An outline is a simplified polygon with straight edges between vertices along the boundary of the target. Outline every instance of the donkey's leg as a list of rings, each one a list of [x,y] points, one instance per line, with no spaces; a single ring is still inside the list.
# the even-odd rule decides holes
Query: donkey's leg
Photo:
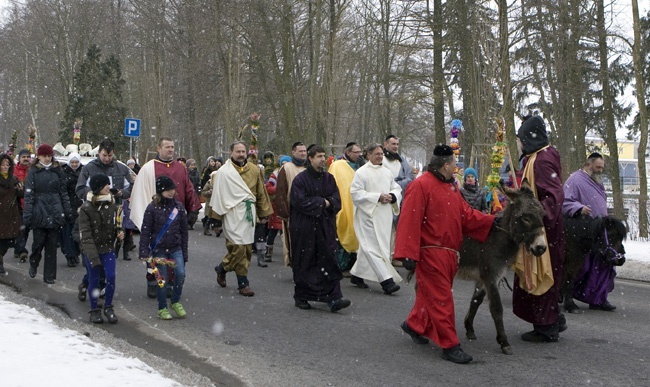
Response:
[[[466,329],[466,337],[470,340],[476,340],[477,338],[474,331],[473,324],[474,319],[476,315],[478,309],[482,303],[486,294],[485,288],[478,280],[475,284],[475,289],[471,301],[470,307],[466,315],[464,320],[464,324]]]
[[[575,302],[572,296],[573,292],[574,284],[572,280],[568,280],[562,285],[564,285],[561,290],[562,297],[564,301],[563,304],[565,311],[569,313],[576,314],[582,313],[582,312]]]
[[[513,354],[512,350],[507,338],[503,322],[503,309],[497,284],[498,278],[493,281],[485,284],[486,287],[490,310],[495,326],[497,333],[497,341],[500,345],[503,353],[509,355]]]

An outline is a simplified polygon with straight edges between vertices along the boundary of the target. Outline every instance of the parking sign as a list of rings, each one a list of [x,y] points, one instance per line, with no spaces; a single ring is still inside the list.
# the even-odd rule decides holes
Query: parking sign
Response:
[[[124,135],[128,137],[139,137],[140,135],[141,120],[140,119],[130,118],[126,118],[125,121]]]

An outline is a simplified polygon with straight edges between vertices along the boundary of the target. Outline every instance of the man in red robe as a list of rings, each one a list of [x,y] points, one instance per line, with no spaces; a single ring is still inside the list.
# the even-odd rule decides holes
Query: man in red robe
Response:
[[[564,197],[560,156],[557,150],[550,146],[544,120],[539,116],[533,116],[525,119],[518,130],[517,137],[520,148],[524,157],[522,163],[524,178],[531,182],[538,198],[545,210],[544,223],[554,280],[553,286],[542,295],[534,295],[528,292],[520,286],[520,280],[516,273],[513,288],[513,311],[515,315],[533,325],[533,331],[527,332],[522,335],[522,340],[532,342],[556,342],[559,337],[559,333],[566,329],[566,320],[560,312],[558,303],[562,277],[564,257],[564,222],[562,212]]]
[[[443,349],[442,358],[457,363],[466,363],[471,361],[472,357],[461,350],[455,327],[454,301],[452,292],[453,280],[459,265],[459,252],[464,234],[484,243],[494,222],[494,216],[484,214],[474,209],[463,199],[455,182],[454,173],[456,162],[452,149],[446,145],[437,145],[428,167],[428,172],[416,179],[407,187],[401,211],[402,215],[397,228],[394,258],[399,259],[409,259],[405,263],[405,267],[412,265],[412,261],[416,262],[417,289],[415,304],[407,319],[401,327],[416,343],[425,344],[431,339]]]

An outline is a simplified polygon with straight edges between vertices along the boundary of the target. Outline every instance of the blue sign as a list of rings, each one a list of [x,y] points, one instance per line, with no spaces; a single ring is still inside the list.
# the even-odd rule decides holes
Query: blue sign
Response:
[[[139,137],[140,135],[141,121],[140,119],[130,118],[126,118],[125,121],[124,135],[128,137]]]

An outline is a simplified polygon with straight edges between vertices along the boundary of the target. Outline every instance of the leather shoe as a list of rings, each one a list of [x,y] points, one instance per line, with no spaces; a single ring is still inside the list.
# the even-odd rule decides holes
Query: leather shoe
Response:
[[[553,338],[545,335],[534,330],[529,332],[524,333],[521,337],[523,341],[538,343],[551,342],[557,342],[557,337]]]
[[[36,274],[37,274],[37,270],[34,266],[30,265],[29,271],[29,275],[31,278],[35,278]]]
[[[215,267],[215,269],[217,273],[217,283],[218,283],[220,287],[224,288],[227,286],[226,279],[226,273],[225,271],[221,271],[219,270],[219,266]]]
[[[362,289],[366,289],[369,287],[364,281],[362,278],[354,276],[351,276],[351,278],[350,282],[354,285]]]
[[[616,308],[617,307],[613,305],[606,301],[605,303],[598,305],[594,304],[590,304],[588,309],[595,310],[610,311],[614,311]]]
[[[55,283],[55,280],[51,279],[44,279],[44,281],[45,283],[50,285]]]
[[[295,306],[299,308],[305,310],[310,309],[312,308],[310,304],[306,301],[295,300]]]
[[[337,300],[329,302],[328,304],[331,312],[333,313],[345,308],[349,307],[351,305],[351,301],[346,299],[341,298]]]
[[[247,297],[251,297],[255,294],[249,286],[245,286],[247,287],[240,288],[239,291],[240,295]]]
[[[429,339],[417,333],[411,329],[408,325],[406,321],[404,321],[401,325],[402,330],[409,335],[414,343],[419,344],[427,344],[429,343]]]
[[[391,294],[399,290],[400,290],[400,286],[397,284],[393,282],[383,287],[384,294],[390,295]]]
[[[464,364],[469,362],[473,360],[472,356],[465,353],[460,347],[460,344],[448,349],[443,349],[442,354],[442,358],[458,364]]]

